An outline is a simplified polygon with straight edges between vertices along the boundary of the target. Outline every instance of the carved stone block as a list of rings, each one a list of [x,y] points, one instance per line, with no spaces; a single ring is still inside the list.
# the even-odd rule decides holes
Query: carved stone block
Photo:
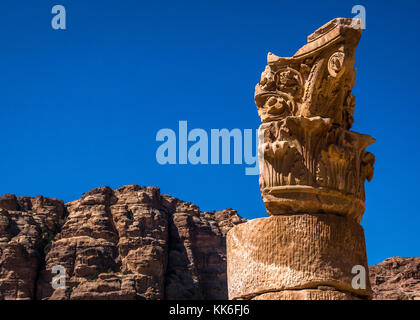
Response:
[[[263,200],[270,218],[257,219],[235,227],[227,235],[228,286],[230,299],[368,299],[372,295],[368,278],[363,288],[353,287],[352,279],[356,276],[350,272],[354,266],[363,266],[367,271],[367,264],[364,233],[360,223],[365,210],[365,181],[373,178],[375,157],[365,149],[376,141],[370,136],[351,131],[355,102],[352,92],[356,76],[354,52],[361,36],[361,29],[354,28],[354,19],[337,18],[324,25],[308,37],[308,43],[298,50],[293,57],[281,58],[269,52],[266,67],[255,89],[255,100],[262,123],[259,131],[260,187]],[[320,288],[333,288],[333,290],[324,290]]]
[[[360,38],[361,30],[352,28],[352,19],[337,18],[326,24],[308,37],[308,43],[291,58],[282,58],[269,53],[267,66],[255,91],[255,101],[263,123],[260,127],[260,133],[264,135],[263,143],[260,150],[264,157],[260,165],[261,171],[260,184],[263,199],[269,215],[299,212],[317,213],[322,212],[346,215],[360,222],[365,209],[364,180],[372,180],[373,174],[374,155],[364,150],[376,141],[369,136],[350,131],[353,120],[355,100],[352,94],[352,88],[355,82],[354,53]]]
[[[320,286],[328,286],[344,292],[353,294],[360,297],[370,297],[370,286],[368,282],[365,290],[352,288],[352,268],[356,265],[362,265],[367,269],[367,261],[363,228],[357,223],[350,219],[336,215],[324,214],[296,214],[274,216],[252,220],[235,227],[228,232],[227,239],[227,251],[228,259],[227,263],[229,299],[247,299],[267,292],[297,289],[316,289]]]
[[[335,290],[304,289],[302,290],[287,290],[275,292],[271,292],[259,295],[253,298],[252,300],[362,300],[359,298],[351,294],[342,292]]]

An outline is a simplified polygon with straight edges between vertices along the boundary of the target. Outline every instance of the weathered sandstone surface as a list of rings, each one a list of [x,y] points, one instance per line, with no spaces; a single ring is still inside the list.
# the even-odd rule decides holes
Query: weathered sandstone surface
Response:
[[[81,199],[65,204],[59,200],[40,197],[35,198],[6,195],[0,198],[0,299],[227,299],[225,236],[229,229],[245,220],[231,209],[210,213],[201,211],[197,206],[160,193],[159,188],[130,185],[114,190],[104,187],[88,191]],[[66,271],[66,289],[52,289],[52,267],[62,265]]]
[[[371,266],[369,269],[370,277],[374,298],[378,300],[420,300],[420,257],[391,257],[376,265]]]
[[[158,188],[132,185],[115,190],[105,187],[91,190],[80,199],[67,204],[62,201],[39,196],[35,198],[6,195],[0,198],[0,299],[227,299],[225,236],[231,228],[246,221],[231,209],[210,213],[201,211],[197,206],[160,193]],[[370,268],[370,277],[374,299],[415,299],[420,297],[420,258],[406,258],[394,257]],[[255,300],[270,299],[358,299],[354,294],[337,291],[333,286],[313,285],[313,280],[307,289],[263,293],[254,297]],[[336,238],[336,228],[327,229],[343,217],[332,218],[320,215],[307,216],[305,221],[296,221],[297,217],[278,216],[273,218],[292,224],[302,225],[318,218],[322,231],[316,241],[337,248],[331,251],[339,255],[339,244],[324,242],[329,237]],[[52,276],[51,267],[59,264],[66,268],[67,277],[66,290],[58,289],[54,291],[50,284]],[[290,240],[305,229],[297,228],[285,234],[283,241],[291,245],[280,250],[286,255],[275,258],[279,262],[286,259],[300,259],[298,253],[293,254],[291,246],[300,245]],[[319,262],[314,259],[305,263],[307,269],[292,271],[297,275],[310,280],[308,271]],[[336,270],[332,268],[319,275],[337,277]],[[357,254],[364,254],[363,247],[347,259],[357,259]],[[267,239],[277,231],[272,229],[271,235],[263,233],[266,244],[271,242]],[[284,278],[280,272],[278,283],[284,283]],[[259,221],[272,218],[265,218],[252,223],[258,228]],[[322,253],[313,251],[313,258]],[[344,228],[360,228],[356,225]],[[287,282],[285,288],[294,284]]]
[[[64,221],[65,211],[65,207],[63,202],[55,199],[50,199],[39,196],[37,198],[23,197],[17,197],[13,195],[7,194],[0,198],[0,299],[30,299],[35,297],[36,284],[39,272],[45,260],[45,249],[47,249],[55,235],[59,232],[60,228]]]
[[[365,149],[376,141],[372,137],[350,130],[354,121],[355,101],[352,91],[356,79],[355,52],[362,30],[356,18],[335,18],[308,36],[307,43],[291,57],[282,57],[269,53],[267,57],[267,65],[255,90],[255,101],[262,123],[259,128],[260,190],[269,218],[254,220],[233,228],[227,235],[227,263],[229,299],[251,299],[261,297],[265,299],[350,299],[354,296],[361,299],[369,299],[372,295],[369,278],[351,273],[358,270],[366,276],[367,261],[364,232],[360,225],[365,209],[365,181],[373,179],[375,156]],[[322,290],[318,287],[331,287],[337,292]]]
[[[317,295],[310,291],[311,294],[299,293],[303,289],[316,289],[327,286],[343,292],[342,296],[351,295],[370,298],[370,288],[368,282],[366,290],[352,288],[352,266],[361,265],[367,270],[364,233],[362,228],[357,222],[338,215],[322,214],[280,215],[251,220],[232,229],[227,236],[227,254],[230,260],[227,265],[228,274],[229,298],[234,299],[249,299],[268,292],[280,292],[286,290],[298,290],[294,295],[298,298],[324,296],[323,292]],[[277,293],[281,296],[287,297],[291,294]]]

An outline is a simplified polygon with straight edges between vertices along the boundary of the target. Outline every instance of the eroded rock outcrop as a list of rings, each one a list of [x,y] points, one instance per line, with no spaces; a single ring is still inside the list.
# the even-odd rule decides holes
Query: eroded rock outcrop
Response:
[[[37,198],[23,197],[17,197],[13,195],[7,194],[0,198],[0,300],[5,299],[30,299],[34,298],[37,285],[37,280],[39,271],[43,266],[45,259],[45,250],[51,245],[51,241],[60,229],[65,217],[65,209],[63,201],[46,198],[39,196]]]
[[[160,193],[159,188],[130,185],[114,190],[104,187],[88,191],[81,199],[65,204],[59,200],[40,197],[34,198],[5,195],[0,200],[0,299],[227,299],[225,239],[226,233],[232,226],[246,221],[233,210],[229,209],[213,213],[201,212],[197,206]],[[53,266],[64,266],[66,273],[66,289],[53,289],[51,285]]]
[[[420,257],[391,257],[378,264],[369,267],[370,281],[371,280],[374,299],[381,300],[420,300]]]
[[[5,299],[227,299],[225,239],[226,233],[233,227],[246,221],[231,209],[210,213],[201,211],[197,206],[160,193],[158,188],[132,185],[115,190],[105,187],[91,190],[80,199],[66,204],[59,200],[42,197],[18,197],[8,194],[0,198],[0,300]],[[393,257],[369,268],[374,299],[420,299],[420,257],[410,258]],[[259,295],[254,299],[355,299],[353,295],[342,293],[329,286],[319,286],[318,289],[286,290]],[[50,283],[52,276],[51,269],[55,264],[66,267],[67,277],[66,289],[53,290]],[[276,274],[283,281],[294,271],[296,281],[317,266],[317,261],[307,261],[305,269]],[[321,244],[329,237],[337,237],[337,233],[327,229],[316,240],[324,250],[335,249]],[[286,242],[297,238],[304,229],[292,228],[291,233],[285,238]],[[315,215],[304,219],[318,220],[321,230],[327,216]],[[298,259],[298,254],[284,250],[285,256],[276,259]],[[338,276],[339,267],[323,271]],[[284,217],[291,226],[299,221]],[[342,232],[350,232],[346,226],[342,225]],[[270,240],[265,234],[265,243]],[[336,224],[341,225],[339,216]]]

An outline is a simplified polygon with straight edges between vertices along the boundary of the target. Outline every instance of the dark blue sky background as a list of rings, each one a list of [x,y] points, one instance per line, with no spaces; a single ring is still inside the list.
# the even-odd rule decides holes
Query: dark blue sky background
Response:
[[[92,188],[108,185],[114,188],[127,184],[154,185],[160,187],[162,192],[199,205],[202,210],[218,210],[229,207],[236,208],[246,219],[266,216],[258,185],[258,176],[245,176],[245,165],[187,165],[161,166],[156,162],[155,153],[160,143],[155,141],[156,132],[162,128],[177,129],[179,120],[187,120],[189,128],[229,128],[257,128],[260,124],[253,98],[254,88],[266,64],[266,54],[270,51],[280,56],[291,56],[305,43],[308,34],[335,17],[352,17],[351,8],[357,4],[365,5],[367,12],[367,25],[356,53],[357,81],[353,91],[356,98],[355,131],[372,135],[378,142],[368,149],[376,155],[375,176],[372,182],[366,184],[367,208],[363,222],[366,233],[369,264],[377,263],[390,256],[420,256],[418,194],[419,174],[419,32],[420,6],[418,1],[219,1],[136,1],[132,0],[96,1],[77,0],[29,1],[1,0],[0,5],[0,108],[1,112],[0,193],[35,196],[39,194],[69,201],[76,199]],[[67,31],[56,31],[51,28],[51,7],[57,3],[67,8]]]

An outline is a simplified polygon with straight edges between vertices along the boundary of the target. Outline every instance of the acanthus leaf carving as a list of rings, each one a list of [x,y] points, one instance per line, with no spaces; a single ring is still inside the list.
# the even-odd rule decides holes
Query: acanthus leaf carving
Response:
[[[280,58],[269,52],[268,63],[255,90],[255,100],[262,123],[260,129],[264,130],[264,143],[262,147],[264,155],[264,164],[260,179],[261,192],[269,214],[274,215],[304,210],[308,212],[328,212],[350,216],[360,222],[365,208],[364,180],[372,180],[373,174],[374,155],[364,150],[376,140],[368,136],[351,131],[355,102],[352,91],[355,81],[354,53],[362,31],[351,28],[351,19],[338,18],[332,21],[308,37],[308,43],[291,58]]]

